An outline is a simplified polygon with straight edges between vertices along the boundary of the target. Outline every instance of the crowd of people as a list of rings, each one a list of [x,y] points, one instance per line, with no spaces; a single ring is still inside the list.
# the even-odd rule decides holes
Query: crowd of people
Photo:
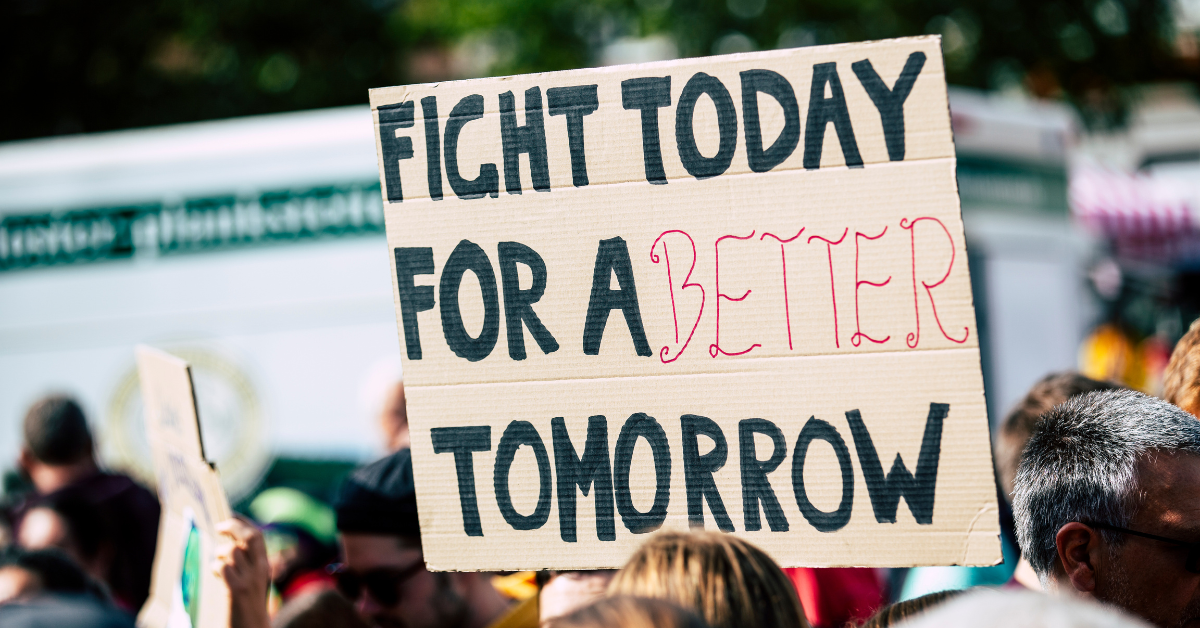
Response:
[[[653,533],[619,570],[505,573],[429,572],[424,561],[402,386],[397,386],[381,417],[390,455],[355,470],[343,481],[331,506],[287,487],[266,490],[251,503],[248,514],[219,524],[220,542],[211,568],[228,589],[229,628],[578,628],[663,626],[685,628],[786,627],[791,628],[1001,626],[1179,627],[1200,624],[1200,517],[1200,406],[1200,320],[1177,345],[1167,370],[1164,400],[1072,373],[1055,373],[1039,381],[998,427],[993,446],[1004,541],[1017,568],[1000,571],[959,568],[933,578],[923,567],[906,572],[908,596],[899,594],[902,580],[873,569],[783,569],[755,545],[733,535],[698,530]],[[149,594],[160,512],[156,496],[124,475],[104,471],[96,461],[92,436],[81,408],[68,397],[51,396],[30,407],[24,422],[24,442],[18,464],[33,489],[3,510],[0,533],[0,627],[118,628],[131,626]]]

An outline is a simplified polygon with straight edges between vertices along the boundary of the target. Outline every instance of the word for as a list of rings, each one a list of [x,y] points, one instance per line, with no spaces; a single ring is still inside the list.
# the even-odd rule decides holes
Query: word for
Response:
[[[484,249],[469,240],[461,240],[444,265],[438,287],[443,336],[454,354],[471,361],[481,361],[492,352],[498,340],[500,320],[500,302],[494,269]],[[544,296],[547,284],[547,267],[541,256],[529,246],[515,242],[499,242],[498,251],[509,354],[513,360],[525,360],[526,354],[522,325],[528,329],[541,350],[547,354],[558,350],[559,344],[531,307]],[[652,356],[642,321],[627,243],[618,237],[599,241],[583,340],[584,354],[597,355],[607,321],[612,310],[622,310],[639,356]],[[435,307],[434,286],[415,286],[414,276],[435,273],[432,247],[394,248],[402,325],[408,359],[416,360],[423,358],[417,314]],[[483,327],[478,336],[472,337],[464,327],[459,300],[459,294],[464,274],[470,270],[477,278],[482,292],[484,309]],[[532,271],[532,287],[523,290],[519,287],[518,262]],[[610,290],[610,280],[615,273],[620,287]]]
[[[527,155],[534,190],[551,190],[544,114],[566,117],[573,186],[581,187],[589,185],[584,118],[599,110],[598,84],[548,88],[544,109],[542,90],[535,86],[524,91],[525,125],[517,123],[515,97],[511,90],[498,95],[505,190],[510,194],[521,194],[520,155]],[[731,93],[721,79],[699,71],[688,79],[675,106],[675,138],[682,167],[698,180],[722,175],[731,165],[738,140],[738,116]],[[801,134],[800,111],[795,91],[786,77],[771,70],[756,69],[740,72],[743,135],[750,170],[757,173],[770,171],[791,156],[799,144]],[[476,93],[460,99],[451,109],[443,132],[440,128],[439,105],[436,95],[420,98],[424,128],[429,198],[443,199],[443,165],[449,186],[458,198],[473,199],[499,194],[499,170],[495,163],[483,163],[474,178],[466,178],[459,168],[459,143],[467,123],[484,117],[484,96]],[[819,169],[827,126],[833,124],[847,167],[863,166],[837,64],[831,62],[813,64],[804,140],[803,166],[807,169]],[[904,104],[927,58],[923,52],[913,52],[892,87],[887,86],[867,58],[850,66],[879,112],[890,161],[903,161],[905,153]],[[659,110],[671,106],[672,76],[631,78],[621,82],[622,108],[640,112],[643,160],[646,180],[652,184],[667,184],[660,142]],[[399,162],[414,157],[413,139],[397,132],[415,126],[415,104],[412,100],[378,107],[378,128],[388,201],[403,201]],[[701,96],[708,96],[716,107],[718,151],[708,158],[699,151],[694,124],[695,110]],[[784,126],[770,146],[764,146],[758,98],[759,93],[772,97],[783,109]]]
[[[671,495],[672,453],[664,428],[655,418],[636,412],[624,422],[610,457],[608,421],[604,415],[590,416],[582,456],[571,440],[562,416],[551,419],[553,462],[541,435],[529,421],[510,421],[497,445],[493,474],[495,501],[504,521],[515,530],[540,529],[549,519],[553,497],[557,494],[560,536],[565,542],[577,542],[576,490],[594,497],[598,540],[613,541],[616,537],[616,514],[629,533],[642,534],[659,529],[666,519]],[[831,423],[812,417],[802,427],[792,451],[791,479],[794,499],[805,521],[821,532],[835,532],[849,523],[854,501],[854,468],[846,441]],[[899,500],[903,497],[918,524],[931,525],[943,424],[949,413],[949,404],[931,403],[915,471],[910,473],[898,453],[886,475],[875,446],[858,410],[845,412],[877,523],[895,523]],[[745,531],[762,530],[762,516],[772,532],[787,532],[791,526],[767,477],[781,466],[788,453],[784,432],[770,420],[751,418],[738,422],[738,446]],[[714,476],[729,460],[729,444],[719,424],[704,416],[685,414],[681,416],[681,444],[689,525],[703,529],[705,503],[722,532],[735,531]],[[483,536],[477,497],[473,453],[492,450],[491,426],[436,427],[431,430],[434,452],[454,455],[464,532],[469,536]],[[809,446],[817,439],[832,445],[841,470],[842,493],[839,505],[833,511],[821,511],[809,500],[803,476]],[[522,445],[533,449],[539,476],[538,502],[531,515],[521,514],[513,505],[508,480],[516,453]],[[639,439],[644,439],[652,452],[655,483],[654,501],[647,511],[639,511],[633,501],[630,486],[634,449]],[[772,440],[771,454],[762,460],[754,442],[757,433]],[[699,436],[711,439],[713,448],[700,455]]]

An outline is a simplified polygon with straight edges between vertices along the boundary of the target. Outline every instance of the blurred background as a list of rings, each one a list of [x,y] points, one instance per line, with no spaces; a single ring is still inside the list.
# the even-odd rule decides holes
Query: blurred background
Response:
[[[0,316],[0,463],[9,495],[24,486],[13,466],[21,440],[20,422],[29,404],[47,392],[68,392],[83,402],[107,464],[151,481],[131,346],[146,341],[193,362],[207,448],[221,469],[235,506],[271,486],[291,486],[325,500],[343,472],[385,450],[377,424],[400,369],[367,90],[371,87],[938,33],[943,42],[989,409],[993,423],[1045,372],[1071,368],[1156,393],[1171,348],[1200,308],[1200,0],[807,0],[289,0],[162,1],[11,0],[0,5]]]

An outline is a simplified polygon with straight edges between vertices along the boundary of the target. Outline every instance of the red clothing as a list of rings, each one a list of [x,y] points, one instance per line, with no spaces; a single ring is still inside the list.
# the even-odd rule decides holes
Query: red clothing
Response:
[[[885,581],[878,572],[870,568],[788,568],[783,570],[795,586],[809,623],[815,628],[842,628],[848,622],[860,622],[866,620],[887,602]]]
[[[333,577],[323,569],[315,569],[298,574],[290,580],[284,590],[280,592],[280,598],[285,603],[298,596],[328,590],[336,590],[336,583]]]

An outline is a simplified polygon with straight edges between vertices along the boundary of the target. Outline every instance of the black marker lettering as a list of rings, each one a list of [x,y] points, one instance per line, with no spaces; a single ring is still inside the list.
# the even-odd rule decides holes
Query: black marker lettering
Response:
[[[440,280],[439,295],[443,333],[447,343],[455,354],[472,362],[481,360],[489,355],[497,342],[499,330],[499,304],[495,274],[486,254],[479,246],[467,240],[462,240],[455,248],[444,266]],[[459,296],[463,275],[469,270],[475,274],[480,285],[484,308],[484,323],[478,338],[472,338],[465,329],[461,314]]]
[[[802,429],[796,444],[793,457],[792,476],[793,488],[796,501],[801,513],[813,527],[822,532],[834,532],[845,526],[850,520],[853,505],[854,483],[852,462],[845,441],[833,426],[827,422],[810,417]],[[804,464],[809,447],[813,440],[824,440],[833,447],[838,460],[842,475],[842,497],[838,508],[832,512],[825,512],[818,509],[813,505],[807,496],[803,475]]]
[[[762,528],[759,515],[760,503],[772,532],[785,532],[789,530],[789,524],[766,475],[777,469],[786,457],[787,449],[784,434],[774,423],[760,418],[752,418],[739,421],[739,432],[741,479],[745,525],[746,531],[756,531]],[[770,458],[764,461],[758,459],[754,437],[755,433],[767,435],[774,443]]]
[[[880,113],[888,153],[890,161],[902,161],[905,155],[905,123],[903,106],[926,60],[926,55],[922,52],[918,51],[911,53],[894,85],[890,90],[877,73],[868,58],[851,64],[853,70]]]
[[[625,80],[621,82],[623,107],[628,110],[637,109],[641,110],[642,136],[646,180],[653,184],[663,184],[667,183],[661,154],[658,109],[669,106],[671,101],[670,90],[671,76],[665,77],[648,77]]]
[[[598,110],[597,85],[580,85],[582,86],[551,88],[546,91],[550,116],[566,115],[568,129],[568,139],[572,171],[573,185],[577,187],[587,186],[589,182],[587,173],[583,118]]]
[[[703,504],[706,500],[720,530],[731,533],[734,528],[725,508],[712,474],[723,467],[728,458],[728,446],[720,426],[708,417],[686,414],[681,417],[685,479],[690,528],[704,528]],[[698,438],[701,434],[715,441],[713,449],[705,455],[699,455]]]
[[[737,117],[732,98],[724,85],[717,78],[699,71],[687,83],[680,96],[676,111],[676,138],[679,155],[684,168],[697,179],[710,178],[724,173],[731,164],[737,141]],[[706,93],[715,105],[717,115],[719,142],[717,154],[710,158],[701,154],[696,144],[693,123],[695,108],[699,97]]]
[[[468,122],[482,118],[484,111],[484,101],[482,95],[475,94],[463,98],[452,109],[446,125],[445,138],[445,162],[446,172],[451,188],[459,198],[466,199],[480,198],[485,195],[498,196],[499,175],[495,164],[489,163],[481,164],[479,174],[474,180],[464,179],[460,174],[458,162],[458,148],[459,138],[463,128]]]
[[[816,169],[820,167],[824,138],[828,123],[833,123],[841,146],[845,162],[848,167],[861,167],[863,163],[853,132],[847,104],[835,62],[814,65],[807,119],[803,163],[805,169]],[[824,94],[826,85],[830,86],[831,96],[827,99]]]
[[[758,173],[769,171],[791,156],[798,144],[801,130],[798,104],[792,85],[781,75],[773,71],[759,69],[741,72],[743,114],[748,164],[751,170]],[[770,147],[764,150],[758,101],[758,93],[767,94],[776,100],[783,108],[784,127]]]
[[[547,283],[547,271],[545,262],[536,251],[523,244],[515,242],[502,242],[498,244],[499,262],[503,288],[507,338],[510,357],[515,360],[524,360],[526,356],[522,323],[526,326],[542,351],[547,354],[558,350],[558,343],[531,307],[544,295]],[[517,263],[526,265],[532,272],[532,286],[527,290],[520,290]]]
[[[664,430],[654,418],[642,413],[635,413],[626,421],[617,440],[614,456],[614,485],[616,506],[625,527],[635,535],[655,531],[661,527],[666,518],[670,497],[671,459],[669,446]],[[650,446],[655,466],[656,486],[654,501],[650,509],[645,513],[639,512],[633,504],[630,486],[630,469],[637,438],[644,438]]]
[[[932,524],[937,472],[940,455],[940,443],[944,419],[948,416],[949,404],[931,403],[917,464],[915,476],[907,470],[899,454],[895,458],[890,472],[885,476],[875,447],[858,410],[853,410],[846,412],[876,519],[879,523],[895,523],[899,498],[903,496],[918,524]]]
[[[546,448],[540,436],[532,424],[526,421],[512,421],[505,430],[498,445],[494,470],[494,490],[499,509],[506,522],[516,530],[533,530],[542,527],[548,519],[552,500],[552,485],[550,463]],[[530,515],[521,515],[513,505],[509,489],[509,475],[517,450],[522,445],[531,447],[535,456],[539,472],[539,497],[534,512]]]
[[[643,327],[631,263],[626,242],[620,237],[600,241],[594,269],[593,282],[584,330],[583,345],[585,354],[595,355],[599,353],[601,342],[608,318],[613,309],[621,309],[631,334],[637,355],[645,357],[652,355]],[[617,291],[609,289],[611,276],[615,273],[620,287]]]
[[[473,463],[473,452],[487,451],[491,449],[490,426],[471,426],[467,427],[439,427],[431,428],[432,441],[435,454],[454,453],[464,530],[468,536],[483,536],[478,508]]]
[[[615,541],[615,531],[613,479],[609,456],[607,422],[606,417],[598,415],[589,418],[583,456],[577,456],[562,416],[551,420],[557,480],[558,506],[560,526],[560,537],[567,542],[576,542],[576,486],[586,497],[594,486],[597,535],[600,541]]]
[[[427,176],[430,198],[434,200],[443,200],[442,185],[441,142],[436,97],[429,96],[421,99],[423,121],[424,119],[427,160]]]
[[[525,91],[524,125],[517,125],[516,118],[514,96],[511,91],[499,94],[501,131],[504,157],[504,174],[506,190],[509,194],[522,194],[519,155],[523,153],[528,155],[534,189],[538,191],[550,191],[550,184],[547,157],[547,149],[540,88],[535,86]]]
[[[387,200],[393,202],[403,201],[403,197],[399,167],[399,160],[413,158],[413,143],[410,137],[396,137],[397,129],[414,127],[414,105],[412,100],[400,103],[378,107],[379,131],[381,151],[383,163]]]
[[[398,247],[394,250],[397,278],[397,288],[401,309],[401,314],[407,357],[411,360],[421,360],[422,356],[417,314],[423,311],[431,310],[434,306],[434,290],[432,286],[415,286],[414,275],[435,274],[432,247],[421,247],[406,248]]]

